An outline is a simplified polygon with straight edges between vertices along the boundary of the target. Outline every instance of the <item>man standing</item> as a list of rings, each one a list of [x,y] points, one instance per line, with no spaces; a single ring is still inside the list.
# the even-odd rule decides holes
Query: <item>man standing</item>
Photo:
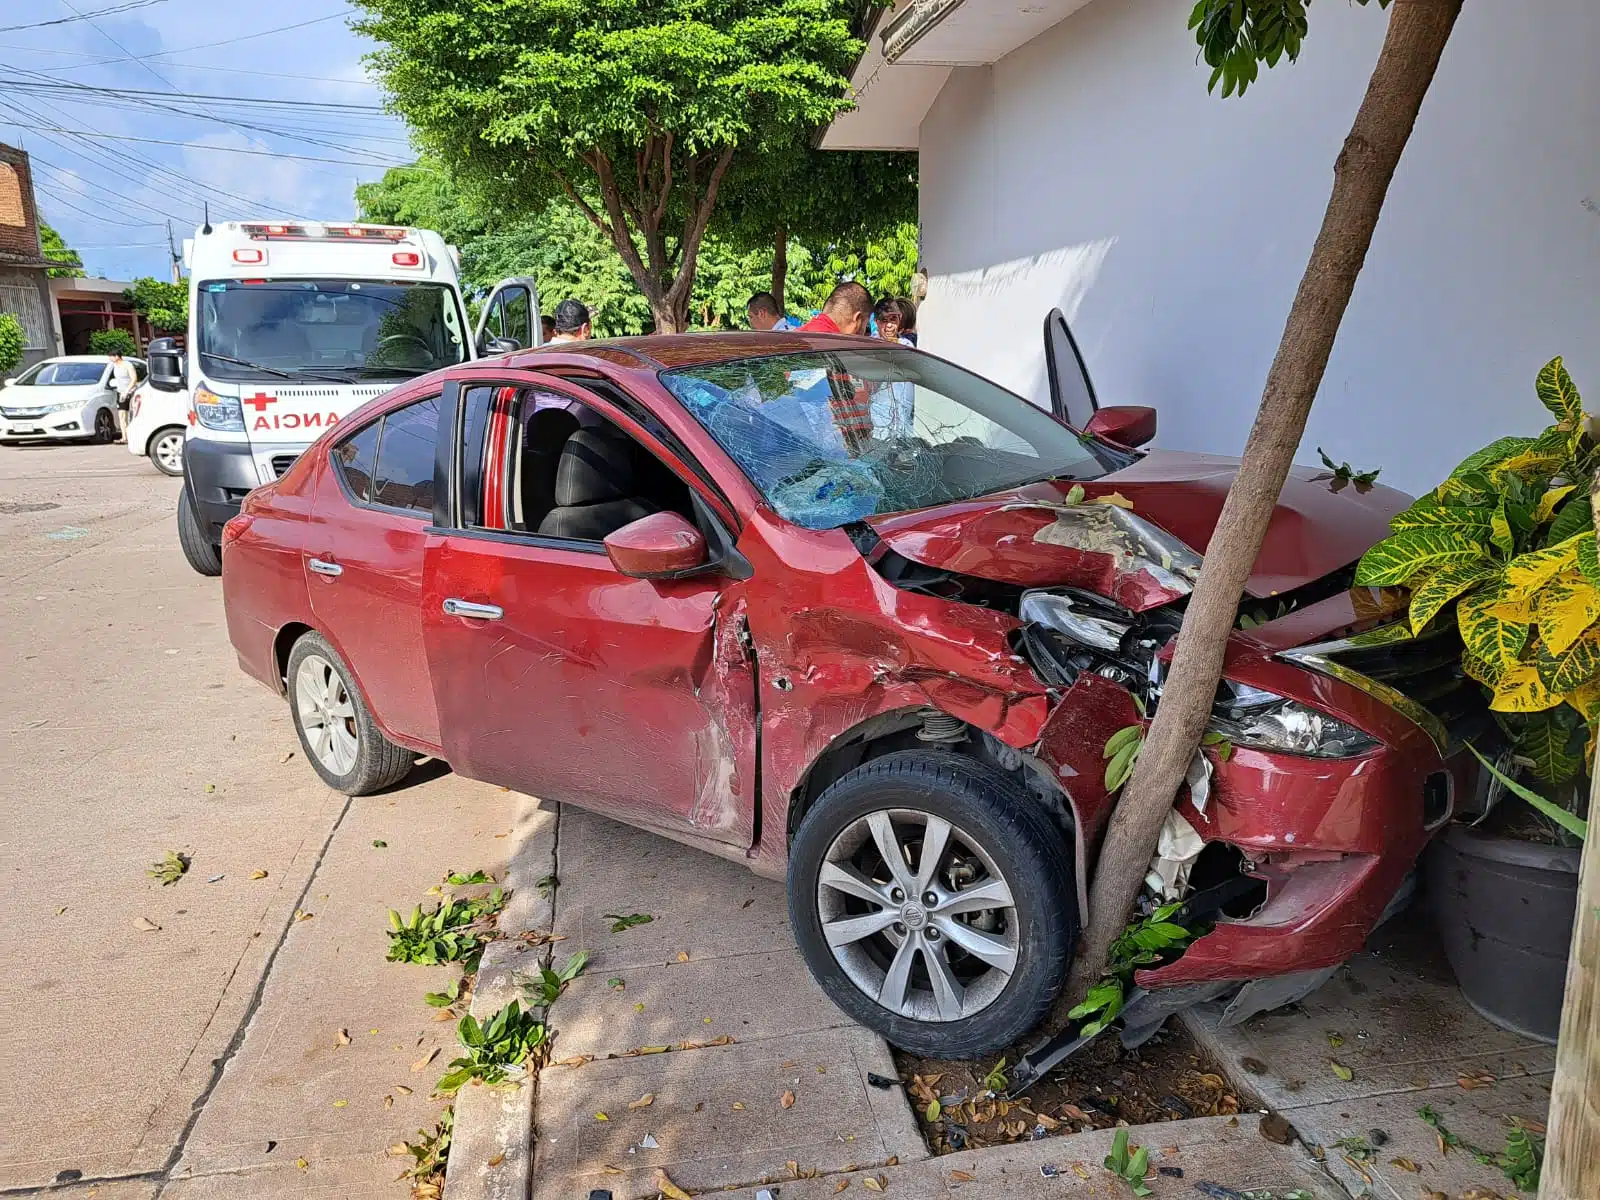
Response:
[[[128,362],[121,353],[115,351],[110,355],[111,363],[111,384],[118,396],[117,423],[120,443],[125,441],[131,395],[137,383],[137,376],[132,364]]]
[[[557,306],[554,316],[554,336],[549,339],[549,344],[586,340],[592,337],[591,319],[589,311],[583,303],[575,299],[566,299]]]
[[[860,336],[867,332],[872,314],[873,304],[870,293],[861,283],[851,281],[839,284],[830,293],[820,313],[799,328],[806,332],[842,334]]]
[[[795,328],[798,323],[783,313],[779,304],[771,292],[763,291],[752,295],[747,303],[747,321],[752,329],[758,331],[782,331]]]

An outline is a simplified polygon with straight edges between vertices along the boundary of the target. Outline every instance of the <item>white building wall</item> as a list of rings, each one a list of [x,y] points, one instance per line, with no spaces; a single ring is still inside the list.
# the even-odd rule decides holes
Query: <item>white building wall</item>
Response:
[[[1240,452],[1331,187],[1332,168],[1382,41],[1386,15],[1374,5],[1316,3],[1300,61],[1266,72],[1242,99],[1209,97],[1187,24],[1188,0],[1098,0],[991,67],[956,69],[920,129],[923,257],[933,279],[919,322],[922,345],[1043,400],[1042,317],[1057,304],[1068,314],[1103,403],[1152,404],[1161,412],[1160,445],[1232,454]],[[1544,422],[1531,388],[1536,369],[1558,352],[1600,409],[1600,9],[1592,0],[1541,0],[1536,11],[1500,0],[1467,3],[1399,169],[1298,456],[1313,462],[1317,445],[1410,491],[1426,490],[1459,458],[1501,434],[1535,432]]]

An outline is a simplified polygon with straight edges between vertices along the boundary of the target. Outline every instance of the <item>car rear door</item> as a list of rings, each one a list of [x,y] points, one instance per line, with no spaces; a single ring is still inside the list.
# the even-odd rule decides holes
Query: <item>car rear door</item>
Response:
[[[585,421],[599,413],[688,480],[680,460],[608,403],[564,380],[520,372],[503,384],[462,385],[455,412],[441,412],[445,433],[459,446],[450,463],[451,499],[427,545],[422,623],[445,758],[461,773],[555,801],[572,802],[627,822],[748,848],[752,844],[755,807],[756,683],[748,640],[743,583],[719,572],[672,580],[631,579],[614,569],[600,541],[544,536],[519,529],[507,466],[523,446],[518,415],[576,402]]]
[[[392,409],[335,442],[323,466],[303,547],[308,589],[317,625],[353,670],[380,724],[397,739],[435,751],[439,746],[439,726],[428,673],[421,618],[425,546],[433,516],[435,440],[441,396],[435,392]]]

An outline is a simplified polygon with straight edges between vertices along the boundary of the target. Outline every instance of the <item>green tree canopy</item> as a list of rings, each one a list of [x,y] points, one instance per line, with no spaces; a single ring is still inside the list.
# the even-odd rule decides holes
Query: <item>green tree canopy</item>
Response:
[[[59,232],[47,223],[41,220],[39,224],[39,232],[43,256],[64,265],[48,269],[47,274],[52,277],[81,277],[85,275],[81,256],[74,250],[68,247]]]
[[[847,75],[862,47],[850,30],[848,0],[522,0],[357,0],[368,13],[355,27],[381,45],[370,59],[396,111],[408,121],[420,143],[512,215],[540,212],[555,194],[563,195],[617,250],[662,330],[682,329],[687,320],[697,261],[724,177],[739,157],[789,143],[800,131],[820,127],[849,105]]]
[[[27,346],[26,333],[19,318],[15,314],[8,312],[0,312],[0,372],[9,372],[21,362]]]
[[[145,316],[158,330],[181,331],[188,329],[188,284],[167,282],[148,277],[143,277],[135,280],[131,288],[124,290],[124,298],[131,303],[135,310]]]

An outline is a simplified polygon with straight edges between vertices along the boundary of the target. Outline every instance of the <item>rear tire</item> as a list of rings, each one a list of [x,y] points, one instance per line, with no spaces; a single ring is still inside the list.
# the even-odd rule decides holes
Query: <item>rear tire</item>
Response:
[[[413,752],[391,742],[379,731],[346,664],[321,635],[310,631],[299,638],[290,651],[287,665],[288,693],[292,716],[305,756],[328,787],[349,796],[364,796],[387,788],[405,778],[415,759]]]
[[[795,937],[814,978],[842,1010],[895,1045],[922,1055],[959,1059],[990,1054],[1021,1039],[1045,1016],[1064,981],[1077,933],[1073,859],[1068,843],[1047,812],[1017,781],[988,765],[950,752],[915,750],[885,754],[834,781],[804,816],[791,847],[788,880],[789,912]],[[936,858],[924,865],[924,849],[937,845]]]
[[[174,426],[161,429],[151,436],[147,443],[146,454],[154,466],[165,475],[179,477],[183,476],[183,455],[185,435],[182,427]]]
[[[222,571],[221,548],[208,539],[196,516],[187,486],[180,493],[177,514],[178,537],[186,562],[200,575],[212,577],[220,576]]]

